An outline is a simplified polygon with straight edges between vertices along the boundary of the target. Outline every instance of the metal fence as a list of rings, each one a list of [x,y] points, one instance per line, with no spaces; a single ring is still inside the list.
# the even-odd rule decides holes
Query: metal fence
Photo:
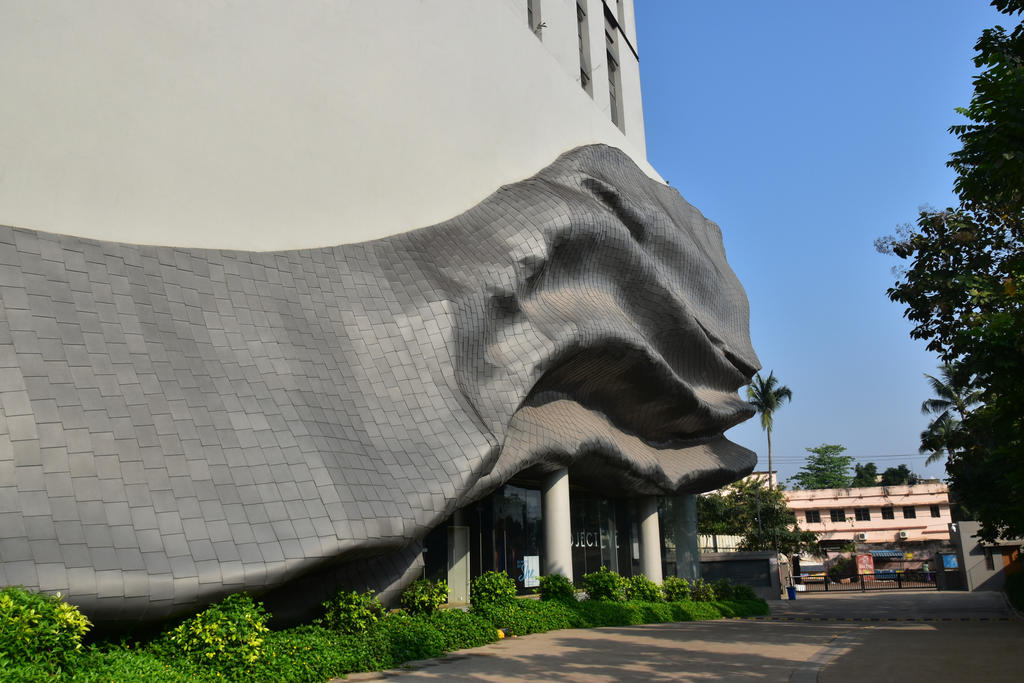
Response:
[[[795,583],[804,585],[804,592],[827,592],[889,590],[910,589],[932,589],[936,588],[935,572],[915,571],[900,572],[892,571],[877,571],[873,574],[861,575],[834,580],[825,575],[816,575],[794,577]]]

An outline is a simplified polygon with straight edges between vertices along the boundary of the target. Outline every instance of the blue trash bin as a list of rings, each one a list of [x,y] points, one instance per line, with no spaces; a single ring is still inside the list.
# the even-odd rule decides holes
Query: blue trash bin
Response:
[[[797,592],[795,586],[789,586],[786,588],[789,600],[796,600],[796,594]]]

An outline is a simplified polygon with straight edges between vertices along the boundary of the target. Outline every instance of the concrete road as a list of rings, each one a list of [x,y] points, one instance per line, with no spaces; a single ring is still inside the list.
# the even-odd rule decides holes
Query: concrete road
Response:
[[[620,681],[739,681],[752,680],[836,683],[872,681],[1019,681],[1024,645],[1024,624],[1009,612],[1000,594],[928,591],[815,595],[773,604],[773,617],[761,620],[731,620],[561,631],[505,640],[485,647],[454,653],[444,658],[411,664],[408,668],[375,674],[354,674],[349,680],[428,681],[579,681],[589,683]]]

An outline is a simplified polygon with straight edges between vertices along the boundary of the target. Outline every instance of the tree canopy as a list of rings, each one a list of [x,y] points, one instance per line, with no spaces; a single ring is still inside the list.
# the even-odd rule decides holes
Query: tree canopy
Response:
[[[882,473],[880,485],[885,486],[912,485],[916,484],[921,479],[911,471],[905,463],[898,466],[888,468]]]
[[[737,482],[719,492],[710,493],[698,497],[698,529],[701,534],[741,535],[740,550],[776,550],[788,556],[802,552],[817,553],[817,534],[800,529],[795,515],[787,506],[783,489],[771,487],[764,479],[755,477]]]
[[[863,465],[859,464],[855,464],[853,480],[850,485],[852,487],[869,487],[878,486],[878,477],[877,466],[872,462]]]
[[[798,489],[848,488],[851,484],[850,467],[853,462],[854,457],[842,454],[847,450],[844,446],[837,444],[823,444],[817,447],[804,449],[810,453],[807,457],[805,464],[789,481]]]
[[[985,30],[975,45],[974,65],[982,71],[974,78],[974,94],[968,107],[957,110],[969,121],[949,128],[962,144],[947,163],[956,173],[955,185],[960,205],[941,211],[921,211],[915,227],[878,242],[879,248],[909,262],[888,293],[889,299],[906,306],[904,315],[914,324],[910,336],[926,341],[928,349],[953,366],[952,379],[962,386],[971,386],[980,391],[980,404],[964,412],[943,447],[949,454],[946,467],[954,494],[979,517],[982,538],[1024,536],[1024,329],[1024,115],[1024,24],[1018,22],[1010,31],[1000,26]],[[992,5],[1011,18],[1024,13],[1024,0],[993,0]]]

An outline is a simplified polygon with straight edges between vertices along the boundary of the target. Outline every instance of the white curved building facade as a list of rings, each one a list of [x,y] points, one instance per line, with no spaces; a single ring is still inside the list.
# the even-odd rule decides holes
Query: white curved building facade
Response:
[[[265,251],[326,246],[369,240],[441,222],[478,203],[501,185],[531,176],[568,149],[597,142],[620,148],[656,178],[645,161],[643,123],[632,3],[595,0],[457,0],[365,2],[357,0],[185,0],[3,1],[0,8],[0,126],[0,224],[120,242]]]

